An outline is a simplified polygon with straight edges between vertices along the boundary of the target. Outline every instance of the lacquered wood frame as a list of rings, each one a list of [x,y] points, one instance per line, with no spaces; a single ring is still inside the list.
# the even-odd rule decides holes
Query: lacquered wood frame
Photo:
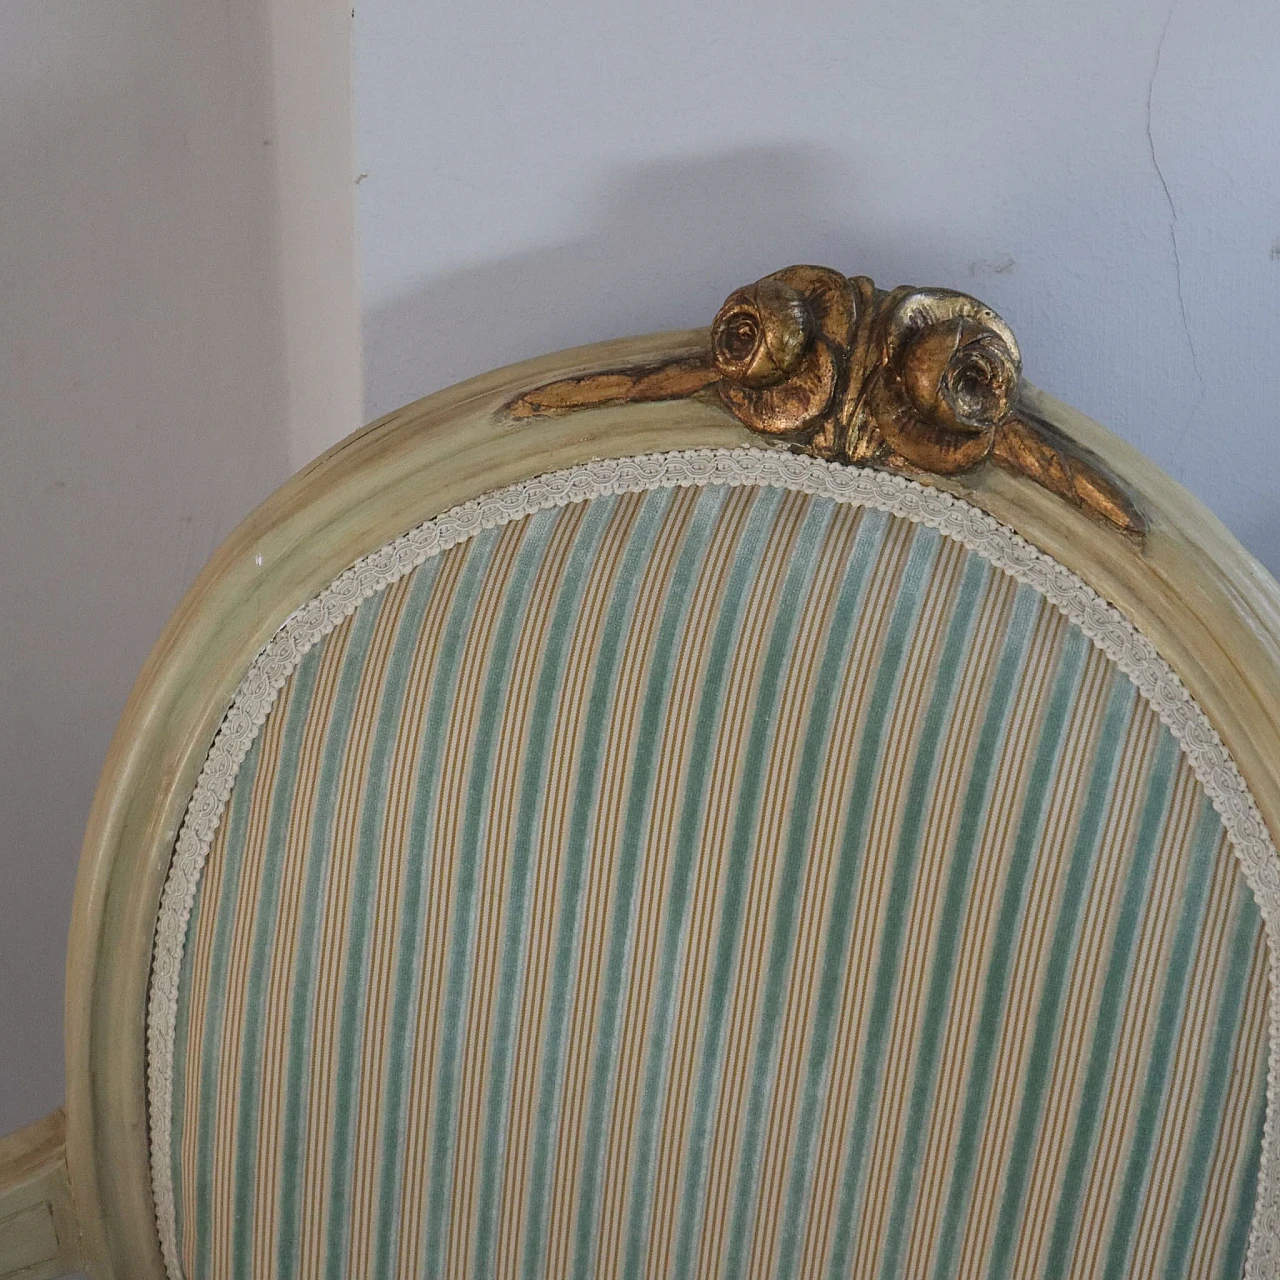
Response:
[[[97,1277],[163,1280],[148,1166],[145,1021],[151,954],[159,900],[175,838],[202,762],[244,670],[286,617],[361,556],[450,507],[492,489],[593,459],[699,447],[761,446],[761,441],[714,402],[678,401],[612,405],[561,416],[519,421],[502,410],[523,391],[552,381],[633,364],[658,364],[706,350],[706,331],[689,331],[590,346],[500,370],[417,402],[354,434],[289,481],[238,528],[209,563],[169,622],[137,682],[111,747],[88,824],[70,935],[66,1004],[67,1100],[65,1140],[57,1116],[8,1141],[13,1161],[0,1160],[0,1203],[47,1204],[59,1223],[57,1253],[37,1270],[0,1270],[0,1275],[53,1276],[83,1264]],[[1184,682],[1232,753],[1273,838],[1280,833],[1280,587],[1199,502],[1116,437],[1032,387],[1023,395],[1043,418],[1098,454],[1140,503],[1149,527],[1141,543],[1108,527],[1026,479],[994,468],[948,477],[919,477],[983,508],[1081,577],[1143,632]],[[0,1221],[0,1251],[11,1245],[17,1258],[41,1215]]]

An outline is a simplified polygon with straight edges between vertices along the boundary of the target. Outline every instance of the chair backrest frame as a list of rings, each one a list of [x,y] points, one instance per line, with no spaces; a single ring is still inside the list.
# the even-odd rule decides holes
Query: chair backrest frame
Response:
[[[67,970],[67,1165],[86,1257],[97,1276],[164,1278],[150,1182],[144,1030],[157,912],[178,829],[206,754],[246,668],[287,617],[356,560],[452,506],[499,487],[590,460],[694,448],[761,447],[761,440],[715,404],[700,399],[606,405],[563,416],[518,420],[503,411],[520,392],[552,381],[622,366],[659,364],[706,350],[707,331],[695,330],[594,345],[512,366],[421,400],[354,434],[296,476],[248,518],[215,555],[168,624],[136,685],[113,742],[90,816],[77,888]],[[1178,675],[1227,745],[1270,833],[1280,833],[1280,588],[1199,502],[1115,436],[1044,394],[1024,386],[1023,395],[1044,418],[1097,453],[1136,498],[1149,523],[1141,541],[1106,526],[1027,480],[993,468],[921,479],[975,504],[1079,576],[1139,629]]]

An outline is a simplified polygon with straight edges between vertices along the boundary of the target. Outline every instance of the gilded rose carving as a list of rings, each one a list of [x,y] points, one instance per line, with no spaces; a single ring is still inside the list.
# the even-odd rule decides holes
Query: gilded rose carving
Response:
[[[1021,357],[1013,332],[992,309],[968,295],[944,289],[878,289],[867,276],[849,277],[825,267],[792,266],[730,293],[711,324],[707,354],[658,365],[614,370],[551,383],[521,394],[507,408],[517,418],[556,415],[603,404],[714,396],[739,422],[756,432],[827,460],[920,473],[952,475],[989,463],[1027,477],[1085,511],[1129,533],[1144,533],[1145,521],[1135,502],[1100,459],[1030,410],[1020,399]]]

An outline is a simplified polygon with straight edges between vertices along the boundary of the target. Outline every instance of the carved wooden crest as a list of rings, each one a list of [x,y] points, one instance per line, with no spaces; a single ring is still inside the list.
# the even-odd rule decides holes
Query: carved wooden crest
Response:
[[[1020,400],[1021,358],[1014,334],[993,310],[968,295],[948,290],[900,287],[886,293],[864,276],[850,278],[826,267],[792,266],[733,292],[714,317],[707,354],[659,365],[623,368],[550,383],[521,394],[507,408],[517,418],[557,415],[592,406],[713,395],[746,427],[819,457],[848,464],[948,475],[966,471],[988,461],[1029,478],[1080,508],[1129,533],[1143,534],[1146,522],[1131,497],[1098,457],[1029,410]]]

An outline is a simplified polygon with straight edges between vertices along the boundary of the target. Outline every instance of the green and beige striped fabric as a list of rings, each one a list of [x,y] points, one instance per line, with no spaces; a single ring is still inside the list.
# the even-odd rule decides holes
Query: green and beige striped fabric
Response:
[[[478,531],[368,598],[299,661],[243,761],[214,836],[185,937],[174,1042],[171,1149],[177,1264],[188,1280],[335,1277],[859,1277],[867,1280],[1065,1277],[1236,1280],[1243,1271],[1260,1161],[1268,1060],[1267,951],[1261,919],[1220,820],[1177,742],[1127,676],[1046,598],[951,537],[901,516],[769,485],[710,485],[595,496]]]

